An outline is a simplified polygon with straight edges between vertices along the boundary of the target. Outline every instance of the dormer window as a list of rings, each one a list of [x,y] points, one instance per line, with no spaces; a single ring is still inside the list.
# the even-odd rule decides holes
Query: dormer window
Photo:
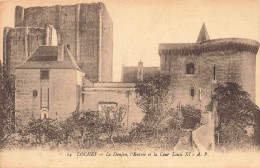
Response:
[[[194,74],[195,69],[194,64],[195,63],[188,63],[186,66],[186,74]]]

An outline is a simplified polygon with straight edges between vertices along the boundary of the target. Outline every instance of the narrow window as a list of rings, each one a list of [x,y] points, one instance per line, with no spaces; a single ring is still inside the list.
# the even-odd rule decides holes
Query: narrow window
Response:
[[[192,87],[190,89],[190,96],[193,97],[195,96],[195,89],[196,88]]]
[[[47,70],[41,70],[40,77],[41,80],[48,80],[49,78],[49,71]]]
[[[37,90],[33,90],[33,97],[36,97],[38,94]]]
[[[84,102],[84,95],[82,95],[82,105]]]
[[[194,74],[194,63],[188,63],[186,66],[186,73],[189,74]]]
[[[216,66],[214,64],[213,71],[213,80],[216,80]]]
[[[46,113],[44,113],[44,115],[43,119],[46,119],[47,117]]]
[[[39,41],[39,35],[37,35],[37,41]]]

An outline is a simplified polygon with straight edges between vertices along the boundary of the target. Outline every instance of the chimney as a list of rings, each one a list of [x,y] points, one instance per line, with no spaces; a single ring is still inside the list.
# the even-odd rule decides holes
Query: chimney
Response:
[[[138,80],[143,81],[143,62],[140,60],[138,63],[137,77]]]
[[[57,61],[61,62],[62,60],[63,62],[64,56],[64,52],[65,46],[64,45],[60,45],[59,47],[58,45],[58,57]]]

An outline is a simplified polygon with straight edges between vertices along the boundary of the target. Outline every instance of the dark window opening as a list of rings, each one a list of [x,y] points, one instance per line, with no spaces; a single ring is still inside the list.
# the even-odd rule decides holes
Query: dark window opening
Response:
[[[82,103],[84,103],[84,95],[82,95]]]
[[[37,90],[33,90],[33,97],[36,97],[38,93]]]
[[[195,89],[196,88],[192,87],[190,89],[190,96],[193,97],[195,96]]]
[[[47,119],[47,116],[45,112],[44,115],[43,119]]]
[[[186,73],[189,74],[194,74],[194,63],[188,63],[186,66]]]
[[[213,80],[216,80],[216,66],[214,64],[213,71]]]
[[[43,80],[48,80],[49,78],[49,71],[47,70],[41,70],[40,79]]]
[[[39,41],[39,35],[37,35],[37,41]]]
[[[68,43],[67,46],[68,50],[70,50],[70,45]]]

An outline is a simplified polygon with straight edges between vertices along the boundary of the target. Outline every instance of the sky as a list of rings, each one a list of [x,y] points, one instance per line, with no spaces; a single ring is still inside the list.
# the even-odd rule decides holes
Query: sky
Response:
[[[144,61],[144,66],[160,66],[160,59],[158,53],[158,47],[159,43],[195,43],[201,27],[204,21],[211,39],[226,38],[245,38],[260,41],[260,2],[256,0],[167,0],[103,0],[113,21],[113,39],[114,43],[113,50],[113,55],[114,81],[120,81],[122,65],[136,66],[139,60]],[[3,28],[7,26],[14,27],[14,18],[15,6],[19,5],[24,7],[37,6],[50,6],[59,4],[64,5],[82,3],[98,2],[95,0],[73,0],[36,0],[32,1],[24,0],[0,0],[0,50],[2,51]],[[256,103],[260,106],[260,50],[257,56],[256,83]],[[0,58],[2,61],[2,52],[0,52]]]

